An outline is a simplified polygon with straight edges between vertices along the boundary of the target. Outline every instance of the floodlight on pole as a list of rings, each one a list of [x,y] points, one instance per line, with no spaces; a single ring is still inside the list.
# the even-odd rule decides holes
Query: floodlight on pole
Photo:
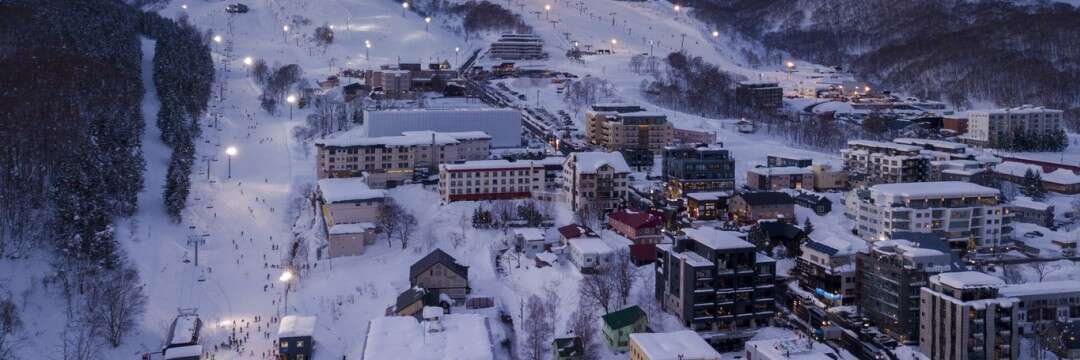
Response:
[[[223,39],[221,35],[215,35],[213,38],[214,42],[219,43],[221,43]]]
[[[370,40],[365,40],[365,46],[366,56],[366,60],[370,60],[370,50],[372,47]]]
[[[236,155],[238,151],[236,147],[234,146],[229,146],[226,150],[225,152],[227,156],[228,160],[227,162],[228,170],[228,178],[232,179],[231,178],[231,161],[232,157]]]
[[[711,37],[715,37],[714,38],[719,36],[720,35],[719,31],[714,30],[711,35],[713,36]]]
[[[403,18],[405,16],[405,12],[409,7],[409,3],[407,2],[403,2],[402,5],[402,12],[401,14]]]
[[[297,101],[297,99],[295,95],[287,95],[286,102],[290,104],[290,120],[294,119],[293,118],[293,111],[294,105]]]
[[[429,29],[429,25],[431,22],[432,18],[430,17],[425,17],[424,22],[425,20],[425,31],[428,31]]]

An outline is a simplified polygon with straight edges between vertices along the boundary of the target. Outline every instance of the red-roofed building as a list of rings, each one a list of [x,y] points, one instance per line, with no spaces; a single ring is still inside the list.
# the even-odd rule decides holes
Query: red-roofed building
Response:
[[[599,236],[592,230],[584,226],[575,224],[571,224],[558,228],[562,245],[569,245],[569,240],[580,238],[598,238]]]
[[[631,256],[636,263],[641,264],[653,262],[656,258],[655,245],[661,241],[663,237],[661,230],[664,224],[663,213],[626,209],[611,212],[608,216],[608,223],[612,230],[634,242],[630,247]]]

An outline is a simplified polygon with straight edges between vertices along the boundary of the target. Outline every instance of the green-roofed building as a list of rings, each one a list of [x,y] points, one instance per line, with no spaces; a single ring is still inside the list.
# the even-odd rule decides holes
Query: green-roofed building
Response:
[[[629,335],[632,333],[646,332],[646,329],[648,321],[646,313],[639,307],[635,305],[602,316],[604,338],[610,347],[620,352],[624,352],[628,350],[629,340]]]

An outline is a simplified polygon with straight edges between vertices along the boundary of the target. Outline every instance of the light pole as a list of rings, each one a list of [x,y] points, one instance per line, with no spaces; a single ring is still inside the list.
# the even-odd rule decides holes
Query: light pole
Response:
[[[251,74],[251,67],[253,64],[253,58],[250,56],[248,56],[243,59],[243,63],[246,67],[248,71],[248,75],[250,78]]]
[[[223,39],[221,35],[216,35],[213,37],[213,41],[216,43],[221,43]]]
[[[677,4],[673,6],[673,8],[676,14],[676,17],[678,17],[679,13],[682,8],[680,5]]]
[[[369,40],[365,40],[365,42],[366,60],[370,61],[370,50],[372,46],[371,42]]]
[[[614,48],[617,43],[617,39],[613,38],[612,37],[611,42],[610,40],[611,46],[610,50],[613,54],[614,52]]]
[[[225,151],[228,159],[227,163],[228,169],[228,178],[231,179],[231,158],[237,154],[237,148],[234,146],[230,146]]]
[[[408,8],[409,7],[409,3],[407,2],[403,2],[402,5],[402,11],[401,16],[404,17],[405,17],[405,12]]]
[[[459,47],[455,47],[454,49],[455,53],[455,64],[459,66],[460,66],[459,55],[460,49]]]
[[[719,31],[714,30],[711,35],[715,38],[719,36]]]
[[[289,31],[289,27],[288,25],[284,25],[282,29],[283,29],[283,41],[286,42],[287,42],[287,34]]]
[[[425,20],[425,31],[429,31],[429,25],[432,19],[430,18],[432,17],[425,17],[424,22]]]
[[[550,20],[550,15],[551,5],[549,4],[545,4],[544,8],[545,10],[545,20]]]
[[[612,17],[612,26],[616,26],[616,22],[615,18],[616,12],[612,12],[608,14]]]
[[[288,95],[286,99],[286,102],[290,104],[290,121],[293,120],[293,112],[294,104],[296,103],[297,99],[295,95]]]
[[[288,310],[287,305],[287,299],[289,291],[291,287],[291,281],[294,276],[290,269],[286,269],[279,277],[279,281],[286,283],[286,286],[284,294],[284,300],[283,304],[284,310],[284,315],[287,315]]]

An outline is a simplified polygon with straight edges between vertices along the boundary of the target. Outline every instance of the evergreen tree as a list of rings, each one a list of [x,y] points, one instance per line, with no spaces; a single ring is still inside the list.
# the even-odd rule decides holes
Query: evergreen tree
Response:
[[[811,222],[809,217],[807,217],[804,222],[803,226],[803,230],[806,235],[810,235],[813,232],[814,228],[812,223]]]
[[[1046,192],[1044,188],[1041,176],[1041,173],[1035,173],[1034,179],[1032,184],[1031,193],[1031,197],[1036,200],[1042,200],[1045,198]]]

